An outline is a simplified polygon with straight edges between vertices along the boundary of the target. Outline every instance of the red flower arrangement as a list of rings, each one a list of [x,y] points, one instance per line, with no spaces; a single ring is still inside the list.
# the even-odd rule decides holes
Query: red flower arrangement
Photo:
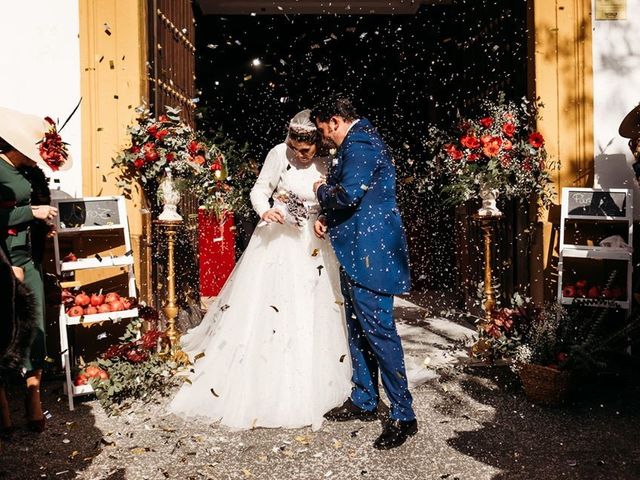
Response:
[[[543,136],[534,128],[541,104],[524,101],[519,105],[505,100],[504,94],[500,94],[496,102],[486,100],[481,103],[482,115],[477,118],[462,118],[452,131],[444,131],[435,127],[429,128],[429,138],[425,143],[435,154],[431,167],[432,176],[431,181],[435,183],[441,173],[448,179],[443,191],[449,204],[458,204],[478,196],[481,185],[486,184],[508,198],[528,199],[534,193],[545,207],[551,203],[553,193]]]
[[[113,161],[114,166],[120,169],[119,185],[125,189],[125,193],[130,193],[131,183],[137,180],[144,186],[152,180],[159,180],[164,174],[164,168],[170,168],[174,177],[188,179],[199,173],[208,155],[208,145],[197,140],[196,135],[192,129],[180,119],[180,109],[167,108],[167,114],[154,118],[146,107],[138,107],[137,111],[138,117],[135,124],[127,128],[131,139],[131,146],[123,150]]]
[[[189,190],[199,198],[200,205],[219,214],[223,211],[237,210],[246,200],[240,191],[236,191],[229,181],[225,155],[219,146],[205,140],[180,120],[179,109],[167,108],[167,113],[155,119],[145,107],[139,107],[137,111],[139,115],[135,124],[127,128],[131,141],[131,146],[122,151],[113,161],[114,166],[121,171],[117,184],[123,189],[126,196],[130,196],[132,182],[139,181],[149,198],[153,198],[158,183],[165,172],[165,168],[170,168],[173,178],[178,179],[177,186]]]
[[[45,162],[53,171],[57,171],[67,160],[69,155],[67,146],[68,144],[62,141],[62,139],[58,132],[56,123],[49,117],[45,117],[45,121],[49,124],[48,129],[45,133],[45,137],[39,142],[39,151],[40,155]]]

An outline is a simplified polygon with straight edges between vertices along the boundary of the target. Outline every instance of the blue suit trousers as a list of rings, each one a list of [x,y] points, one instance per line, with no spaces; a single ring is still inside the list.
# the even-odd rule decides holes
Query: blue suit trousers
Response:
[[[380,372],[384,389],[391,404],[391,418],[395,420],[409,421],[416,418],[412,406],[412,397],[408,389],[402,345],[393,320],[393,296],[372,291],[354,282],[341,267],[341,288],[345,303],[345,310],[353,372],[352,381],[354,385],[351,396],[352,403],[367,411],[375,410],[379,400],[378,376]]]

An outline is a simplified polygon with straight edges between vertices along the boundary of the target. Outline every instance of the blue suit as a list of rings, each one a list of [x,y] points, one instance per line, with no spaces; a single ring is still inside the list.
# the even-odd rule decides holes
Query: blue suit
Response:
[[[362,118],[351,128],[339,149],[328,174],[327,183],[318,187],[317,196],[327,221],[329,237],[341,267],[341,286],[345,301],[345,307],[353,369],[353,389],[351,397],[354,404],[365,410],[374,410],[378,403],[378,371],[391,405],[391,418],[406,421],[414,419],[411,396],[408,389],[402,348],[393,318],[393,295],[410,290],[410,280],[406,237],[396,202],[396,173],[388,148],[368,120]]]

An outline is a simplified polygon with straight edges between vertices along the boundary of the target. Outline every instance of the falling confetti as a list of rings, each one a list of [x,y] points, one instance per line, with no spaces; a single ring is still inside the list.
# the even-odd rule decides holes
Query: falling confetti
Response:
[[[194,356],[194,363],[198,361],[200,359],[205,357],[205,352],[200,352]]]

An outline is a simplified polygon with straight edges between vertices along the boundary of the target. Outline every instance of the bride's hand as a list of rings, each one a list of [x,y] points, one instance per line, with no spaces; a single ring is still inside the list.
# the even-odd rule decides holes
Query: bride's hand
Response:
[[[315,182],[313,186],[313,190],[314,194],[317,193],[318,188],[322,185],[325,184],[326,184],[326,179],[323,175],[319,180]]]
[[[283,214],[279,209],[275,208],[271,208],[263,214],[261,218],[265,221],[269,223],[276,222],[283,224],[285,220]]]
[[[320,217],[315,221],[314,226],[314,232],[317,237],[324,240],[327,229],[327,227],[326,222],[324,218]]]

